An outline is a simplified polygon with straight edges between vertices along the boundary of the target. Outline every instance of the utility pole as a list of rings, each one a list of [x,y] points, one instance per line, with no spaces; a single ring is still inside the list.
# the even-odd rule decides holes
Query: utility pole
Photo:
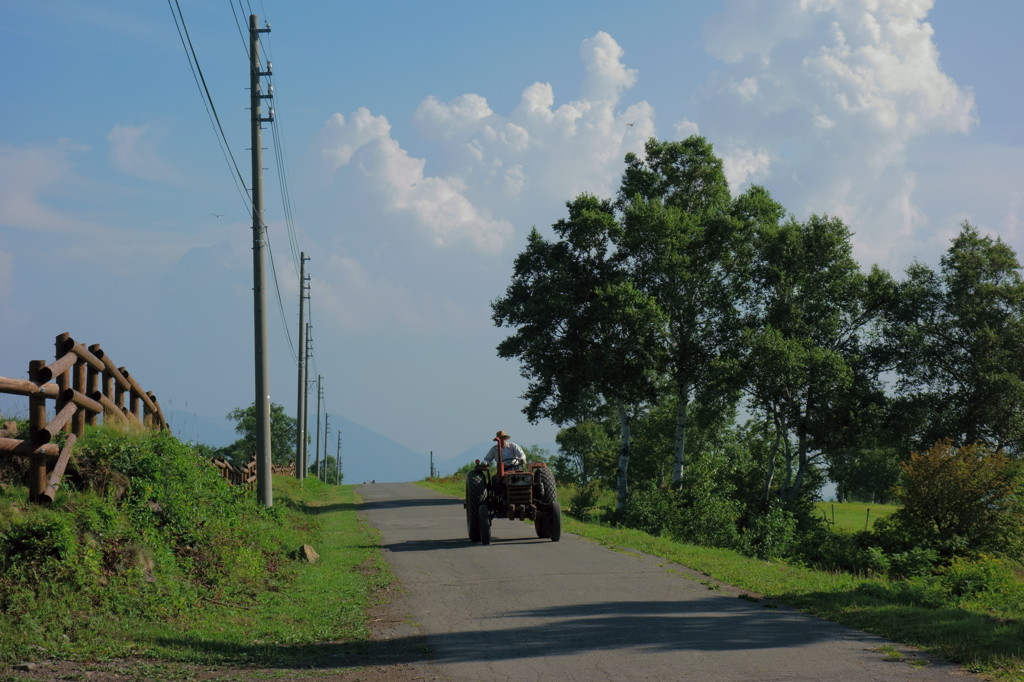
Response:
[[[266,95],[262,94],[260,78],[271,74],[271,66],[268,61],[266,72],[260,69],[259,58],[259,34],[270,32],[270,27],[258,29],[257,16],[253,14],[249,16],[251,131],[253,262],[254,280],[255,415],[256,419],[257,477],[257,498],[266,508],[273,505],[271,460],[270,411],[267,329],[265,312],[266,304],[266,293],[263,249],[265,241],[265,226],[263,218],[261,123],[273,121],[273,108],[265,119],[261,114],[261,100],[272,97],[272,91]]]
[[[302,402],[303,406],[302,421],[302,427],[305,433],[309,433],[308,422],[308,391],[310,387],[310,383],[308,378],[309,368],[309,359],[312,355],[312,344],[311,323],[306,322],[306,362],[303,369],[302,382],[303,395]],[[309,439],[308,436],[303,439],[302,446],[302,457],[303,479],[308,475],[308,443]]]
[[[320,413],[323,394],[322,379],[322,375],[318,375],[317,386],[317,415],[316,448],[315,452],[316,456],[316,463],[317,477],[319,480],[320,468]]]
[[[324,446],[323,456],[324,468],[322,475],[318,469],[319,478],[325,483],[327,482],[326,466],[327,458],[328,439],[329,429],[329,419],[330,415],[325,412]]]
[[[339,429],[338,436],[336,459],[336,485],[340,485],[341,477],[341,455],[342,435],[342,431]]]
[[[433,453],[431,449],[430,454],[430,478],[434,478],[435,476],[434,464],[433,459]]]
[[[302,251],[300,257],[299,321],[298,393],[297,400],[297,411],[296,476],[300,481],[304,479],[306,474],[304,467],[304,451],[306,439],[306,431],[304,415],[306,396],[305,376],[306,356],[306,324],[304,319],[305,303],[308,286],[305,271],[305,263],[308,259]]]

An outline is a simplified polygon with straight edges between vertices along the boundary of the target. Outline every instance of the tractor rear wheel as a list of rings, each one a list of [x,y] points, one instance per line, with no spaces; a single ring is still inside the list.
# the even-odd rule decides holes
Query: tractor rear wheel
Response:
[[[561,526],[561,511],[557,496],[555,477],[548,467],[538,467],[534,472],[540,485],[539,498],[541,510],[535,522],[537,537],[542,538],[549,538],[553,541],[559,541]]]
[[[491,534],[489,510],[486,504],[480,504],[478,508],[479,530],[480,542],[484,545],[489,545],[491,540]]]
[[[486,491],[486,481],[482,472],[474,471],[468,474],[466,482],[466,502],[467,528],[470,541],[475,542],[480,542],[480,528],[478,508],[483,501]]]
[[[538,467],[535,471],[535,475],[540,484],[541,491],[539,495],[540,501],[546,505],[549,505],[557,501],[557,494],[555,477],[549,468],[545,467]]]

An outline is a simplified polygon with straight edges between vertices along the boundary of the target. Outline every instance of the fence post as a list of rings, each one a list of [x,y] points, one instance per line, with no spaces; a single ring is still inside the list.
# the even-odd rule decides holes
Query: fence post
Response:
[[[38,500],[46,488],[47,467],[45,457],[34,453],[30,458],[29,479],[28,483],[29,491],[29,501],[34,502]],[[37,433],[46,426],[46,399],[37,393],[29,397],[29,436],[28,441],[34,443]],[[29,380],[38,384],[40,370],[47,365],[42,359],[29,362]]]
[[[125,412],[125,402],[124,398],[125,388],[119,381],[115,381],[115,397],[114,399],[117,406],[123,412]],[[124,377],[126,373],[125,367],[119,367],[118,370]]]
[[[73,383],[73,387],[77,392],[88,395],[86,388],[87,370],[87,364],[84,359],[79,358],[74,366]],[[84,435],[84,429],[88,410],[79,408],[73,416],[70,425],[70,431],[80,438]]]
[[[58,413],[63,409],[66,403],[60,396],[65,393],[67,389],[71,387],[71,370],[70,368],[54,378],[59,390],[59,396],[55,401],[54,412]],[[70,333],[66,332],[58,335],[55,340],[55,360],[59,360],[65,353],[65,348],[70,337]],[[70,425],[66,425],[64,430],[70,430]]]
[[[140,414],[139,409],[139,397],[133,386],[131,381],[129,380],[129,386],[128,390],[129,394],[129,412],[141,423],[143,423],[143,418]],[[120,370],[125,379],[129,379],[130,376],[129,372],[122,366]]]
[[[87,367],[87,395],[92,396],[99,388],[100,372],[90,365]],[[95,426],[97,414],[89,411],[86,417],[86,424]],[[90,352],[99,357],[100,353],[100,348],[99,344],[93,344],[87,348]]]

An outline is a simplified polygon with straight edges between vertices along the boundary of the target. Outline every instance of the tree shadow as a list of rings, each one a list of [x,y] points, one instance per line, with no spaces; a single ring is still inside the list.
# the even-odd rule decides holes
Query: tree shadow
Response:
[[[312,505],[286,497],[282,497],[274,500],[275,504],[281,504],[281,505],[304,514],[313,515],[320,515],[328,513],[357,511],[361,505],[346,502],[327,505]]]
[[[743,651],[801,647],[827,640],[877,639],[866,634],[787,610],[769,610],[747,601],[713,598],[689,601],[606,601],[572,605],[561,605],[503,613],[495,617],[543,621],[508,627],[503,624],[474,631],[405,636],[386,640],[292,646],[242,645],[184,638],[161,638],[153,644],[188,649],[226,664],[255,663],[269,667],[336,668],[354,666],[436,663],[490,662],[568,656],[594,651],[632,650],[652,653],[677,651],[716,652]]]
[[[463,500],[455,498],[411,498],[409,499],[394,499],[375,501],[364,501],[355,507],[359,510],[373,510],[418,507],[430,507],[453,506],[462,507]]]

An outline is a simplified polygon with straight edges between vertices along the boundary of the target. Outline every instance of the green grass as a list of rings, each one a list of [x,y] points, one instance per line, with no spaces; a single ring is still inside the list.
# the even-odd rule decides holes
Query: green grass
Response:
[[[840,532],[852,532],[870,530],[878,519],[888,516],[898,509],[897,505],[876,504],[851,502],[844,503],[820,502],[815,505],[819,513],[826,521],[832,530]]]
[[[902,581],[815,570],[778,561],[761,561],[730,550],[695,546],[625,528],[616,528],[563,516],[563,530],[589,539],[617,551],[640,552],[686,566],[715,580],[748,591],[747,599],[757,600],[769,607],[780,603],[905,644],[919,647],[932,656],[964,665],[968,670],[1007,680],[1024,680],[1024,600],[1008,611],[1004,603],[1001,613],[975,600],[954,598],[943,592],[939,578]],[[460,497],[464,495],[463,480],[450,478],[420,482],[425,487]],[[836,503],[836,527],[842,529],[840,518],[860,519],[860,528],[848,523],[847,530],[862,530],[867,507],[882,510],[879,505],[858,505],[846,515]],[[1024,577],[1017,575],[1016,595],[1024,599]],[[567,491],[559,491],[564,506]],[[700,580],[714,590],[714,582]],[[883,509],[891,514],[893,506]]]
[[[241,597],[219,599],[206,594],[188,608],[165,619],[148,612],[129,616],[97,613],[88,615],[76,628],[59,615],[68,605],[50,600],[47,596],[64,597],[42,580],[30,611],[19,614],[20,623],[33,623],[52,634],[26,647],[11,646],[6,652],[19,652],[18,661],[54,657],[71,660],[109,660],[127,657],[206,665],[258,665],[263,664],[307,666],[324,656],[337,655],[339,643],[364,644],[369,638],[365,617],[378,592],[392,580],[390,572],[381,557],[378,534],[356,517],[357,502],[353,486],[329,486],[309,479],[301,485],[292,477],[274,476],[275,505],[282,508],[283,523],[295,549],[310,543],[321,557],[312,564],[285,555],[278,579],[254,577],[266,587]],[[11,506],[11,498],[24,500],[25,489],[11,486],[1,501]],[[30,627],[19,633],[5,632],[6,637],[34,637]],[[13,504],[27,513],[25,503]]]
[[[287,506],[290,526],[299,531],[295,540],[312,545],[321,558],[313,564],[295,561],[293,579],[287,584],[258,594],[252,601],[241,603],[211,602],[183,624],[157,623],[136,632],[133,628],[113,633],[115,640],[156,659],[208,664],[306,666],[311,660],[336,652],[338,642],[364,642],[369,638],[365,614],[374,601],[374,595],[391,581],[391,575],[380,554],[378,533],[357,519],[354,486],[329,486],[308,479],[301,486],[293,477],[275,476],[274,481],[275,504]]]
[[[27,503],[27,489],[12,484],[0,489],[0,659],[0,663],[53,660],[78,662],[74,675],[85,674],[92,666],[114,665],[131,679],[191,679],[199,666],[233,667],[313,668],[312,677],[343,668],[368,647],[367,613],[393,578],[381,555],[378,533],[357,518],[358,501],[353,486],[331,486],[309,479],[301,483],[288,476],[274,476],[274,507],[268,511],[256,504],[254,493],[228,488],[209,467],[173,438],[100,433],[93,439],[93,462],[78,460],[79,468],[117,464],[116,471],[130,471],[130,490],[119,500],[93,491],[64,489],[51,509]],[[321,557],[313,564],[299,559],[297,549],[310,544]]]

